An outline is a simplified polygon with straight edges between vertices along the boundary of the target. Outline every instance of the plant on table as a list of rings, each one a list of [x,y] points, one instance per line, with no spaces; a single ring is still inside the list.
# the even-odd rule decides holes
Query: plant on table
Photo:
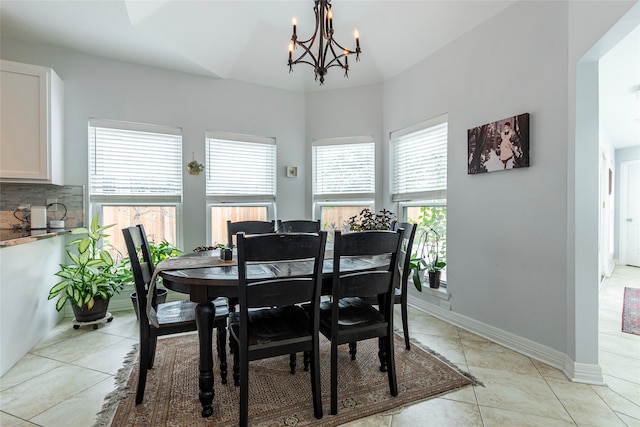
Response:
[[[350,217],[348,221],[350,231],[381,230],[390,230],[395,217],[394,213],[385,209],[380,210],[379,213],[372,212],[370,208],[365,208],[357,215]]]

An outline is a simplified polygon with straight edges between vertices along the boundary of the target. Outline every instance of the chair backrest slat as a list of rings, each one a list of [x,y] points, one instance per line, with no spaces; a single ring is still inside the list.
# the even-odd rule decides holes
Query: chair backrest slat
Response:
[[[334,300],[349,296],[371,296],[385,293],[391,296],[393,289],[393,281],[397,271],[397,258],[401,243],[404,230],[400,229],[396,231],[367,231],[344,234],[336,230],[334,241],[334,263],[332,293]],[[388,262],[385,269],[368,270],[348,273],[341,273],[339,267],[341,258],[351,256],[388,256]]]
[[[275,233],[275,221],[255,221],[251,220],[249,221],[236,221],[238,222],[227,221],[228,243],[228,247],[233,247],[233,237],[239,232],[243,232],[247,235],[270,233]]]
[[[319,296],[320,286],[316,281],[321,277],[326,239],[326,231],[318,234],[304,233],[282,234],[264,234],[247,236],[243,233],[238,233],[238,246],[239,298],[240,306],[248,308],[285,306],[309,301]]]
[[[417,226],[414,224],[406,222],[395,222],[391,228],[395,231],[400,229],[404,229],[403,240],[400,251],[398,255],[398,263],[401,273],[401,284],[402,292],[405,292],[407,288],[408,279],[411,274],[411,271],[409,267],[413,244],[416,232]]]
[[[284,221],[278,220],[277,222],[276,231],[279,233],[304,232],[311,233],[315,233],[319,232],[321,228],[320,224],[320,220],[315,221],[311,220],[294,220]]]
[[[126,228],[122,230],[124,237],[135,283],[138,308],[138,312],[142,322],[148,322],[146,312],[148,287],[155,267],[152,258],[146,234],[143,225],[139,225]],[[155,300],[157,293],[157,288],[154,287],[153,306],[158,306]]]

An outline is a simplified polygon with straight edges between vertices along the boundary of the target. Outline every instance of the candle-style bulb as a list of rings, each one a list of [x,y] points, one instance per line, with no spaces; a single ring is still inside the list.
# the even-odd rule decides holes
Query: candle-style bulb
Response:
[[[293,35],[296,35],[297,24],[297,20],[296,17],[294,17],[292,18],[293,30]]]
[[[354,35],[356,42],[356,46],[359,47],[359,33],[357,29],[354,31]]]

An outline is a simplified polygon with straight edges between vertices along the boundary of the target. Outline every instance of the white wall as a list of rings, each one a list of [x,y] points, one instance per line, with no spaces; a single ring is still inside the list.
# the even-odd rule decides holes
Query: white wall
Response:
[[[448,290],[451,294],[451,309],[460,319],[502,332],[506,338],[519,337],[524,344],[555,356],[566,355],[569,365],[565,370],[572,378],[578,369],[587,370],[584,380],[598,382],[597,351],[597,203],[598,181],[597,77],[585,76],[586,89],[577,82],[577,62],[635,2],[519,2],[407,71],[386,82],[384,88],[384,133],[445,113],[449,116],[448,219]],[[530,113],[530,168],[467,176],[467,129],[524,112]],[[589,91],[595,91],[595,121],[592,109],[576,118],[576,86],[581,87],[579,106],[587,108],[594,103]],[[578,135],[584,138],[576,149]]]
[[[385,131],[389,132],[444,113],[449,116],[448,219],[447,243],[448,273],[447,287],[451,295],[451,309],[463,315],[562,351],[566,343],[565,331],[559,326],[565,323],[566,231],[566,118],[567,74],[566,9],[526,4],[513,6],[408,71],[385,84]],[[473,175],[467,175],[467,129],[526,112],[530,113],[530,168]]]
[[[372,136],[376,144],[376,190],[376,211],[386,206],[382,191],[378,190],[383,188],[383,170],[385,166],[387,157],[382,151],[382,144],[385,138],[382,133],[383,118],[382,113],[382,85],[373,85],[343,90],[320,91],[308,93],[306,103],[307,115],[306,126],[307,158],[308,166],[312,163],[311,147],[313,140],[343,137]],[[309,166],[306,176],[308,183],[308,200],[307,207],[309,214],[312,207],[312,185],[311,167]]]
[[[47,300],[49,289],[59,280],[54,274],[66,256],[65,250],[66,236],[58,236],[20,245],[0,248],[0,323],[1,327],[0,340],[0,376],[4,375],[16,362],[34,346],[59,322],[62,315],[56,312],[54,303]]]
[[[597,366],[598,354],[598,254],[597,250],[598,204],[598,106],[598,61],[637,25],[640,9],[640,1],[617,2],[568,2],[569,19],[568,24],[568,89],[568,157],[567,170],[568,174],[567,259],[567,348],[565,352],[569,360],[575,361],[574,368],[584,371],[585,382],[591,374],[594,382],[602,381],[600,370]]]
[[[306,187],[304,178],[291,179],[284,176],[285,165],[300,165],[304,171],[305,157],[305,94],[234,81],[214,79],[78,54],[66,50],[31,44],[9,39],[2,39],[2,58],[16,61],[52,67],[65,82],[65,162],[67,166],[64,183],[88,185],[87,161],[88,157],[87,132],[88,119],[92,117],[181,127],[183,131],[184,195],[183,224],[198,224],[202,227],[184,227],[182,248],[194,248],[204,244],[205,206],[205,177],[189,175],[185,167],[194,152],[197,159],[204,163],[204,136],[206,131],[234,132],[277,138],[278,174],[277,186],[278,216],[285,218],[300,218],[305,216]]]

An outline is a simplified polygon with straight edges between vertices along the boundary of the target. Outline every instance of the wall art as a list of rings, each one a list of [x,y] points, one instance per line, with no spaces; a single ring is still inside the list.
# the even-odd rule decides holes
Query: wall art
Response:
[[[468,174],[474,174],[527,167],[529,167],[529,114],[525,113],[479,126],[468,130]]]

